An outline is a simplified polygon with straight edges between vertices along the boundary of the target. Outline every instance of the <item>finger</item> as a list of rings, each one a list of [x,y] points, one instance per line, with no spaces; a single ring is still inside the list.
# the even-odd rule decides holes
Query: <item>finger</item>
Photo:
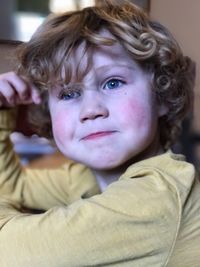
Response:
[[[23,100],[27,100],[29,99],[31,94],[30,92],[30,88],[28,84],[23,78],[19,76],[14,72],[8,72],[6,78],[11,85],[14,89],[16,93],[23,102]]]
[[[0,88],[1,96],[2,94],[1,101],[3,96],[4,99],[6,99],[2,102],[6,102],[8,104],[13,105],[15,101],[15,92],[13,88],[8,82],[9,81],[4,80],[0,80]]]
[[[22,79],[19,79],[19,82],[21,82],[23,82],[26,87],[24,91],[26,93],[23,95],[22,96],[25,104],[32,103],[32,102],[36,104],[37,104],[41,103],[41,99],[39,91],[35,86],[35,85],[29,82],[26,78],[27,77],[20,77],[22,76],[18,77],[20,76],[17,77]],[[22,92],[23,91],[23,87],[22,87],[21,88]],[[20,83],[19,83],[19,87],[20,85]],[[21,83],[21,87],[22,85]]]
[[[41,102],[41,97],[39,92],[33,85],[31,92],[32,101],[36,104],[40,104]]]

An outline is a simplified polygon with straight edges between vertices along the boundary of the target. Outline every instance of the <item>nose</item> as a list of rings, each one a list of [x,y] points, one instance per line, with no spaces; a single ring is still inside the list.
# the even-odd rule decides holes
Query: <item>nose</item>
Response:
[[[101,96],[97,95],[97,93],[95,94],[85,95],[84,99],[82,103],[82,106],[80,110],[80,120],[82,123],[88,120],[94,120],[98,118],[104,118],[108,117],[109,113],[108,109],[105,104],[103,100],[102,98],[101,100]]]

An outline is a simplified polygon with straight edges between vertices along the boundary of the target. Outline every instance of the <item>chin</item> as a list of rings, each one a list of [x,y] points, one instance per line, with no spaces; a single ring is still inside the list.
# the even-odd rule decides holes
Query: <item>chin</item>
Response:
[[[110,171],[114,170],[113,171],[124,166],[124,164],[125,166],[127,161],[126,160],[122,161],[118,159],[114,161],[107,160],[101,161],[103,160],[99,160],[95,162],[81,162],[85,165],[94,170],[103,171]]]

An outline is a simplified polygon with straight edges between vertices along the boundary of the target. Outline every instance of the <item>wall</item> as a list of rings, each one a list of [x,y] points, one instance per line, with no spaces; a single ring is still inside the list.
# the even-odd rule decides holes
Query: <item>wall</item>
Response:
[[[16,0],[9,0],[3,1],[5,0],[0,0],[0,38],[3,39],[15,39],[15,23],[13,15],[14,10],[15,12],[16,6]]]
[[[197,71],[197,75],[195,93],[195,98],[194,121],[194,126],[196,130],[200,133],[200,78],[200,0],[194,0],[191,1],[187,0],[150,0],[150,11],[151,17],[159,21],[169,28],[179,42],[185,54],[191,57],[196,63]]]
[[[18,43],[19,42],[11,41],[2,41],[0,40],[0,74],[11,70],[15,69],[16,66],[15,65],[16,62],[15,57],[15,50]]]

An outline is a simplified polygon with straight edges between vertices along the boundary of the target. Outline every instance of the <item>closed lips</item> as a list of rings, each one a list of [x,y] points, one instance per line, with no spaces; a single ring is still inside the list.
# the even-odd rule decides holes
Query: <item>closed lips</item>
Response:
[[[116,132],[117,131],[99,131],[101,132],[97,132],[91,133],[87,135],[80,139],[83,140],[94,139],[104,137],[112,134]]]

